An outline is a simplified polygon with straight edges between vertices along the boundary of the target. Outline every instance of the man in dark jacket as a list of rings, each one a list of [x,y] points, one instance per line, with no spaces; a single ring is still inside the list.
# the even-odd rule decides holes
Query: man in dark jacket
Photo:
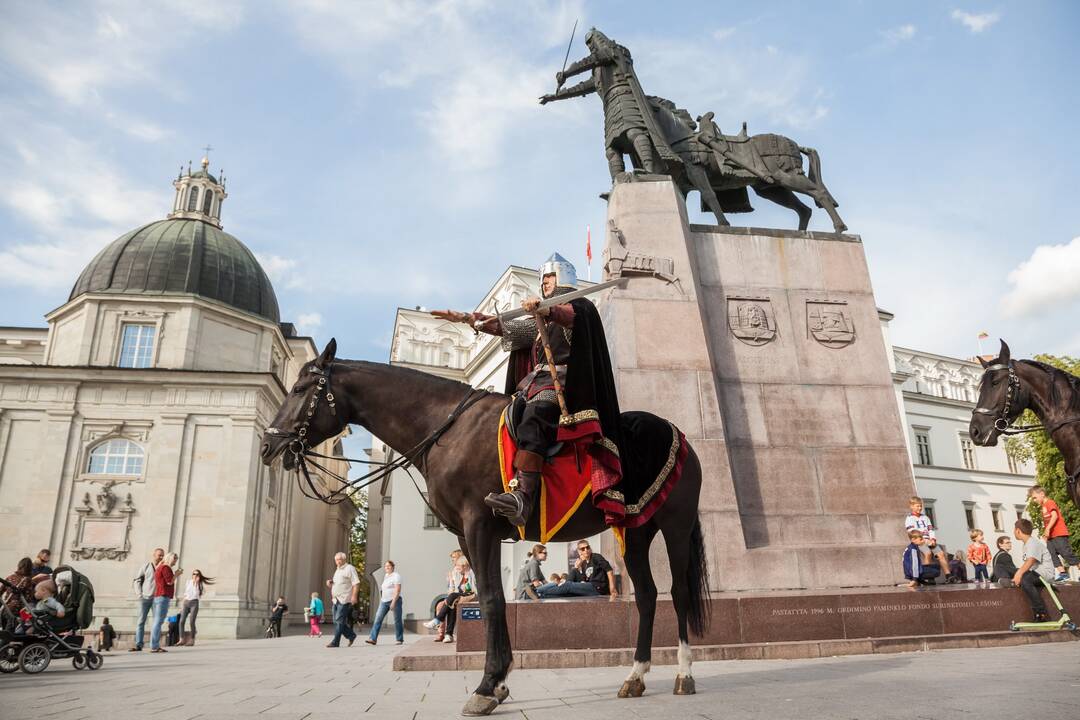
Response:
[[[998,537],[996,542],[998,550],[993,559],[992,573],[990,579],[1004,587],[1013,587],[1012,579],[1018,570],[1011,555],[1012,540],[1004,535]]]

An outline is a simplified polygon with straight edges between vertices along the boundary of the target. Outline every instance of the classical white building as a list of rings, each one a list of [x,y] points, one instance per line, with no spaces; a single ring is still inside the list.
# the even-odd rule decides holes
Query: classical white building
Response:
[[[19,558],[50,547],[54,565],[70,563],[90,578],[96,589],[96,616],[109,616],[120,632],[133,628],[132,580],[155,546],[177,552],[186,574],[196,568],[216,580],[200,606],[199,631],[203,637],[251,636],[261,632],[268,605],[281,593],[298,612],[332,570],[332,553],[345,547],[355,509],[350,505],[330,507],[302,498],[292,476],[258,461],[259,440],[301,367],[317,354],[312,340],[281,321],[273,286],[248,247],[221,229],[221,205],[226,196],[224,184],[208,172],[205,158],[202,170],[178,176],[171,214],[127,233],[101,250],[77,279],[67,301],[46,316],[47,328],[0,328],[0,566],[12,570]],[[326,442],[321,452],[340,454],[340,438]]]
[[[1025,513],[1028,490],[1034,482],[1034,463],[1018,463],[1006,454],[1003,442],[994,447],[981,447],[974,444],[968,434],[971,415],[977,400],[982,368],[978,363],[894,346],[895,380],[899,387],[917,491],[925,499],[927,512],[938,529],[938,536],[950,552],[964,548],[970,543],[969,532],[972,528],[982,529],[992,550],[998,535],[1012,536],[1013,523]]]
[[[448,553],[457,547],[457,540],[440,525],[403,471],[398,471],[369,491],[368,568],[378,568],[388,559],[393,560],[403,576],[404,615],[413,621],[430,618],[435,599],[446,592],[445,574],[449,567]],[[493,336],[474,333],[467,325],[442,321],[421,308],[397,310],[390,359],[391,364],[413,368],[499,392],[504,388],[507,355]],[[502,311],[518,307],[527,296],[539,295],[539,281],[536,270],[513,266],[506,270],[476,306],[474,311],[494,314],[496,306]],[[504,589],[510,598],[518,571],[533,543],[504,543],[502,553],[502,572]],[[543,568],[546,574],[567,572],[571,543],[548,543],[548,559]],[[591,538],[591,544],[615,564],[614,540],[610,532]],[[377,438],[373,438],[372,460],[387,461],[393,452]],[[423,478],[413,469],[414,474],[423,489]],[[497,442],[494,428],[491,442]]]

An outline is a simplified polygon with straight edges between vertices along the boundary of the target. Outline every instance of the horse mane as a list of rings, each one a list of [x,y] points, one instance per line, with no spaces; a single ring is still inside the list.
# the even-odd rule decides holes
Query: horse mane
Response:
[[[344,366],[352,369],[364,371],[382,371],[388,369],[401,376],[409,377],[409,376],[436,384],[447,390],[453,389],[463,392],[473,388],[469,384],[423,371],[388,363],[384,363],[361,360],[354,360],[336,359],[333,364]]]
[[[1051,403],[1056,405],[1058,401],[1058,380],[1064,380],[1069,388],[1069,396],[1065,403],[1067,409],[1080,412],[1080,378],[1061,369],[1040,361],[1025,359],[1020,362],[1043,371],[1051,378],[1051,394],[1050,399]]]

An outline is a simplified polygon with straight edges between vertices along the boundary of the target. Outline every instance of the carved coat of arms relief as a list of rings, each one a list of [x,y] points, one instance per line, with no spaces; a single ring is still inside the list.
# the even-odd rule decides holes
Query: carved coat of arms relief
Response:
[[[739,340],[747,345],[758,346],[766,344],[775,338],[777,333],[774,313],[769,298],[755,297],[742,297],[728,296],[727,301],[728,324],[731,332]]]

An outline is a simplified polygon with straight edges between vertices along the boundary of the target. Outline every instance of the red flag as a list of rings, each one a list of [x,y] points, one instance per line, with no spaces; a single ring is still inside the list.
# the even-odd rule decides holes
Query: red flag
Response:
[[[589,263],[591,264],[592,259],[591,242],[591,231],[589,225],[587,225],[587,231],[586,254]]]

